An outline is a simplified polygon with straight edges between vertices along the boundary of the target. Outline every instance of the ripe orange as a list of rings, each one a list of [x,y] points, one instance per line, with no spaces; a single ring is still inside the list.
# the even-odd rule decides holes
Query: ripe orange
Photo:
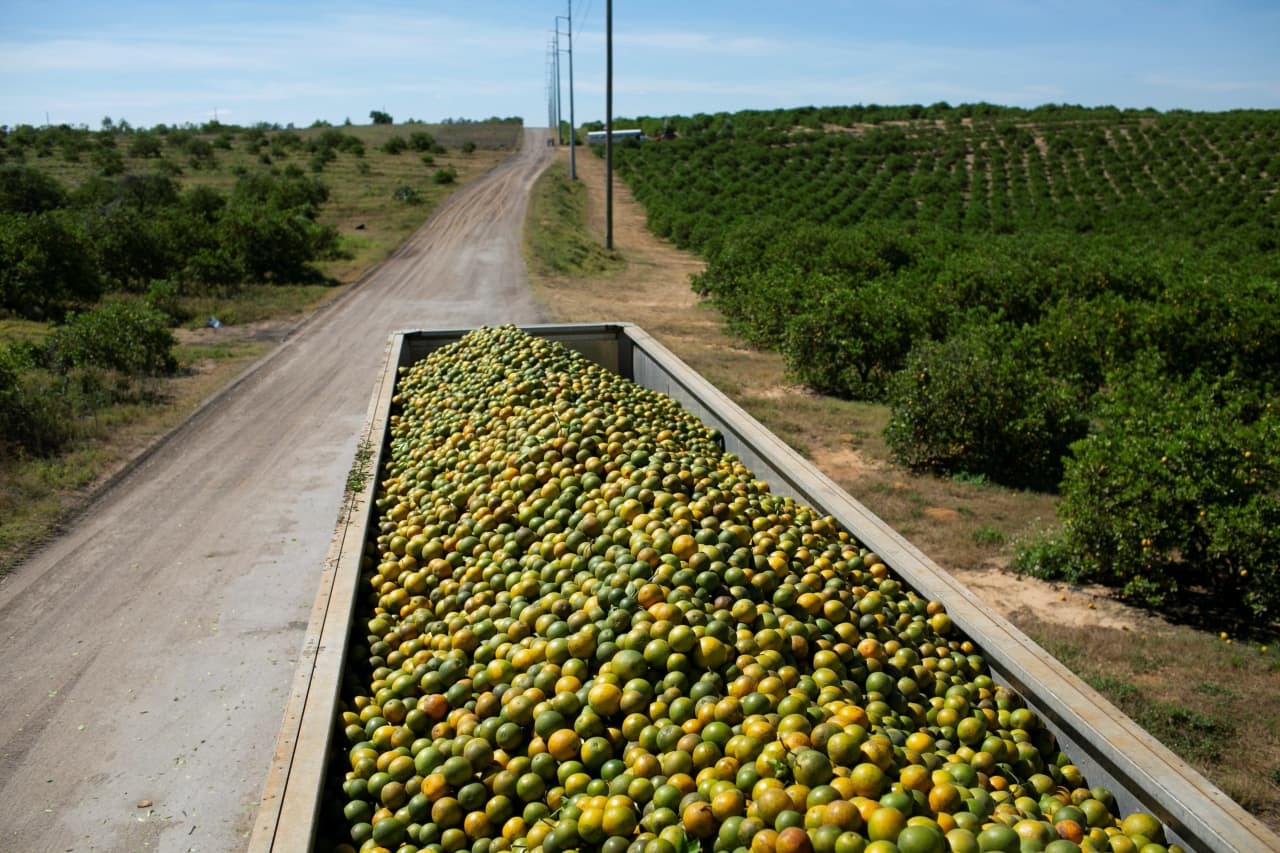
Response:
[[[899,810],[895,808],[882,806],[874,811],[866,821],[866,833],[868,838],[873,841],[894,841],[907,825],[907,817]]]
[[[555,758],[560,761],[567,761],[577,758],[581,747],[581,739],[578,734],[571,729],[565,728],[553,732],[547,740],[547,751]]]

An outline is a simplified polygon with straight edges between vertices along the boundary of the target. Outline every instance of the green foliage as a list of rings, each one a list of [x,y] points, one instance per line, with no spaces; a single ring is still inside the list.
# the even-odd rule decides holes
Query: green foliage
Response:
[[[451,166],[446,166],[436,170],[433,176],[434,183],[442,185],[446,185],[454,183],[457,178],[457,171]]]
[[[181,298],[181,288],[177,282],[167,279],[157,279],[150,282],[144,297],[145,305],[165,317],[168,324],[173,325],[181,323],[190,318],[189,313],[182,307]]]
[[[171,280],[181,288],[225,288],[249,281],[293,282],[314,279],[313,260],[338,256],[337,230],[316,221],[329,192],[323,184],[292,169],[281,175],[262,172],[242,174],[228,197],[204,184],[185,191],[171,177],[159,174],[92,177],[69,195],[57,184],[35,178],[22,167],[7,167],[0,184],[10,205],[25,212],[0,213],[0,307],[30,318],[56,318],[71,307],[93,303],[104,289],[142,292],[155,280]],[[29,213],[56,204],[66,208]]]
[[[473,153],[477,147],[475,141],[467,140],[462,144],[461,149],[462,153],[467,154]]]
[[[381,149],[384,153],[394,155],[399,154],[408,149],[409,145],[402,136],[397,135],[393,135],[384,142]]]
[[[330,162],[337,153],[346,153],[358,157],[365,156],[365,146],[362,140],[355,136],[336,129],[327,129],[317,136],[310,139],[306,145],[306,149],[314,154],[320,154],[326,157],[326,162]]]
[[[894,377],[890,391],[892,413],[884,435],[897,460],[914,469],[946,474],[983,474],[995,481],[1012,486],[1052,489],[1061,476],[1063,461],[1072,442],[1084,435],[1087,425],[1071,389],[1045,373],[1041,367],[1022,358],[1024,347],[1017,332],[1006,324],[979,321],[942,341],[921,341],[912,349],[904,369]]]
[[[260,206],[241,202],[229,205],[218,224],[219,251],[240,274],[239,279],[281,282],[309,281],[317,276],[309,264],[317,258],[335,257],[339,247],[337,229],[317,223],[293,208],[268,205]]]
[[[64,374],[77,367],[94,367],[112,370],[128,375],[156,375],[174,372],[177,366],[172,350],[175,343],[165,315],[146,306],[127,302],[111,302],[83,313],[70,315],[66,324],[55,330],[46,343],[47,360],[50,367]]]
[[[0,165],[0,212],[32,214],[45,212],[65,206],[67,202],[67,192],[57,180],[40,169],[19,164]]]
[[[972,539],[977,545],[998,547],[1001,546],[1006,542],[1007,538],[1003,532],[998,528],[991,526],[984,526],[974,531],[972,535]]]
[[[105,176],[121,175],[125,170],[124,158],[116,148],[99,147],[94,153],[93,159],[100,173]]]
[[[10,347],[0,347],[0,437],[22,444],[23,437],[18,431],[24,428],[28,418],[24,409],[21,384],[21,369],[15,354]]]
[[[393,191],[392,196],[395,200],[406,204],[415,205],[423,204],[425,200],[420,192],[416,188],[409,185],[402,185]]]
[[[129,146],[129,156],[136,158],[157,158],[163,155],[163,145],[160,139],[153,133],[143,132],[134,135]]]
[[[372,110],[369,115],[372,123],[376,125],[389,125],[393,123],[393,117],[385,111],[377,110]]]
[[[573,275],[595,275],[620,267],[623,262],[618,253],[606,249],[587,227],[587,194],[583,182],[569,180],[567,165],[562,162],[550,166],[536,184],[531,196],[526,234],[533,257],[537,264],[552,272]]]
[[[323,149],[313,154],[309,162],[309,166],[312,172],[317,173],[324,171],[326,165],[336,159],[337,155],[332,149]]]
[[[408,142],[408,147],[415,151],[424,152],[431,152],[437,144],[435,138],[430,133],[423,131],[416,131],[411,133]]]
[[[190,165],[195,169],[206,169],[216,167],[216,152],[211,142],[201,137],[191,137],[184,146],[185,152],[189,158]]]
[[[1093,394],[1143,350],[1161,354],[1167,382],[1227,373],[1254,387],[1275,387],[1280,353],[1280,211],[1270,200],[1280,189],[1280,171],[1267,171],[1280,111],[1248,111],[1209,115],[1052,106],[1030,111],[984,105],[814,108],[638,120],[650,135],[672,130],[678,138],[618,151],[617,164],[646,210],[652,231],[703,254],[708,264],[693,280],[694,291],[711,299],[736,335],[782,353],[791,376],[826,393],[883,400],[889,378],[911,355],[924,370],[900,377],[892,436],[901,459],[924,469],[1052,490],[1068,444],[1094,412]],[[974,317],[989,318],[1005,340],[980,341],[970,328]]]
[[[862,399],[882,399],[891,376],[901,368],[924,329],[924,312],[914,294],[883,279],[876,279],[855,288],[848,288],[815,275],[807,279],[814,295],[798,304],[786,327],[781,346],[788,371],[795,379],[824,393]]]
[[[1234,275],[1229,270],[1215,270],[1203,276],[1188,276],[1176,279],[1146,305],[1138,320],[1142,336],[1149,346],[1159,351],[1169,373],[1184,377],[1199,372],[1213,376],[1233,373],[1242,380],[1259,383],[1274,382],[1280,359],[1280,276]]]
[[[316,259],[338,256],[339,246],[337,230],[316,221],[321,206],[328,198],[328,188],[312,178],[279,176],[260,173],[239,178],[216,224],[216,246],[208,247],[200,256],[201,272],[215,281],[219,279],[239,281],[266,280],[277,282],[297,282],[316,278],[309,264]]]
[[[1280,415],[1268,394],[1244,384],[1232,375],[1208,379],[1197,373],[1183,383],[1171,383],[1155,356],[1140,359],[1121,373],[1113,373],[1097,407],[1098,429],[1075,446],[1064,473],[1060,511],[1065,530],[1056,541],[1021,548],[1015,566],[1034,574],[1113,584],[1138,603],[1160,607],[1185,602],[1196,588],[1208,593],[1210,606],[1236,610],[1244,616],[1273,619],[1280,615]]]
[[[10,213],[0,214],[0,307],[27,319],[45,319],[57,317],[74,304],[95,302],[101,292],[101,277],[93,262],[92,247],[68,211],[56,210],[26,215]]]
[[[60,450],[72,436],[74,427],[70,418],[66,398],[56,390],[43,387],[29,357],[16,347],[0,347],[0,454],[26,453],[37,456],[47,456]]]

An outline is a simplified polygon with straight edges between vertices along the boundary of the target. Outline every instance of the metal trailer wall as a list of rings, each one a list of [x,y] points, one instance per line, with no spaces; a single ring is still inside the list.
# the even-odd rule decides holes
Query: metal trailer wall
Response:
[[[725,449],[735,454],[776,493],[788,495],[834,518],[920,594],[943,602],[954,623],[980,647],[997,681],[1016,688],[1052,731],[1092,784],[1109,786],[1123,811],[1147,810],[1164,820],[1172,842],[1204,852],[1280,850],[1280,838],[1142,729],[1002,617],[989,611],[972,593],[639,327],[619,323],[524,327],[526,331],[565,343],[600,365],[673,398],[723,435]],[[385,460],[391,402],[398,369],[461,337],[467,330],[399,332],[388,347],[387,367],[371,401],[364,440],[376,451],[364,491],[352,495],[339,520],[249,849],[256,851],[307,851],[312,847],[342,671],[367,531],[378,524],[372,502],[377,476]]]

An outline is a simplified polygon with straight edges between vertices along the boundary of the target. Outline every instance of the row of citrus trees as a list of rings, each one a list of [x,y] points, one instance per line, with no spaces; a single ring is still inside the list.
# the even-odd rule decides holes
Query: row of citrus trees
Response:
[[[621,167],[645,173],[635,188],[657,233],[694,247],[714,237],[723,225],[764,210],[789,218],[846,226],[865,221],[933,222],[955,230],[985,233],[1061,228],[1086,233],[1132,227],[1214,235],[1226,229],[1265,240],[1257,225],[1275,214],[1269,201],[1280,182],[1280,157],[1273,143],[1280,131],[1280,113],[1264,112],[1239,115],[1135,121],[1109,126],[1074,121],[1039,125],[1013,121],[896,125],[823,132],[723,120],[713,129],[660,145],[628,149]]]
[[[1203,197],[1131,193],[1117,208],[1069,228],[1055,226],[1052,211],[1014,221],[1010,228],[978,230],[902,215],[869,216],[837,227],[796,208],[768,168],[750,168],[751,187],[744,192],[726,163],[742,164],[755,152],[785,172],[791,158],[807,164],[806,187],[833,185],[846,176],[846,162],[807,150],[829,148],[831,135],[793,134],[784,154],[735,128],[734,136],[708,131],[678,141],[623,149],[618,160],[655,222],[693,222],[683,237],[709,261],[693,287],[718,305],[739,335],[782,352],[794,377],[830,394],[888,402],[893,409],[886,437],[897,458],[913,468],[1061,492],[1062,529],[1051,538],[1025,546],[1017,558],[1022,569],[1039,575],[1114,583],[1135,601],[1173,606],[1194,589],[1207,590],[1244,618],[1274,619],[1280,612],[1280,424],[1274,404],[1280,353],[1280,220],[1271,201],[1238,211],[1239,228],[1204,219]],[[1218,150],[1248,149],[1258,126],[1276,118],[1266,114],[1233,124],[1247,140],[1224,139],[1215,117],[1179,117],[1180,132],[1218,139]],[[1252,198],[1279,178],[1239,161],[1231,182]],[[701,195],[690,173],[712,162],[723,184],[715,197]],[[918,211],[955,202],[924,185],[910,207]],[[1113,187],[1139,186],[1133,164],[1108,175]],[[1172,189],[1178,182],[1149,165],[1145,177]],[[1030,130],[1053,146],[1058,128],[1038,125]],[[673,174],[690,180],[688,192],[671,192]],[[1069,193],[1074,218],[1089,210]],[[1057,205],[1063,186],[1037,205]]]

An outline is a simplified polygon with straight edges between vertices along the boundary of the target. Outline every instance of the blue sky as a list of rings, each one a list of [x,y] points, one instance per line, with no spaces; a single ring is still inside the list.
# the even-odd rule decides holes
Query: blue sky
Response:
[[[1027,107],[1049,102],[1168,109],[1280,108],[1280,0],[955,0],[832,0],[804,3],[745,0],[614,2],[615,116],[665,115],[809,105],[989,102]],[[475,0],[471,3],[411,2],[247,2],[0,0],[0,125],[64,123],[97,127],[105,115],[137,125],[200,123],[212,117],[243,125],[261,121],[307,125],[318,119],[368,123],[370,110],[383,109],[399,120],[522,115],[530,125],[546,125],[549,46],[558,15],[568,14],[567,0]],[[575,0],[575,105],[578,122],[604,118],[604,0]],[[567,56],[561,58],[567,117]]]

